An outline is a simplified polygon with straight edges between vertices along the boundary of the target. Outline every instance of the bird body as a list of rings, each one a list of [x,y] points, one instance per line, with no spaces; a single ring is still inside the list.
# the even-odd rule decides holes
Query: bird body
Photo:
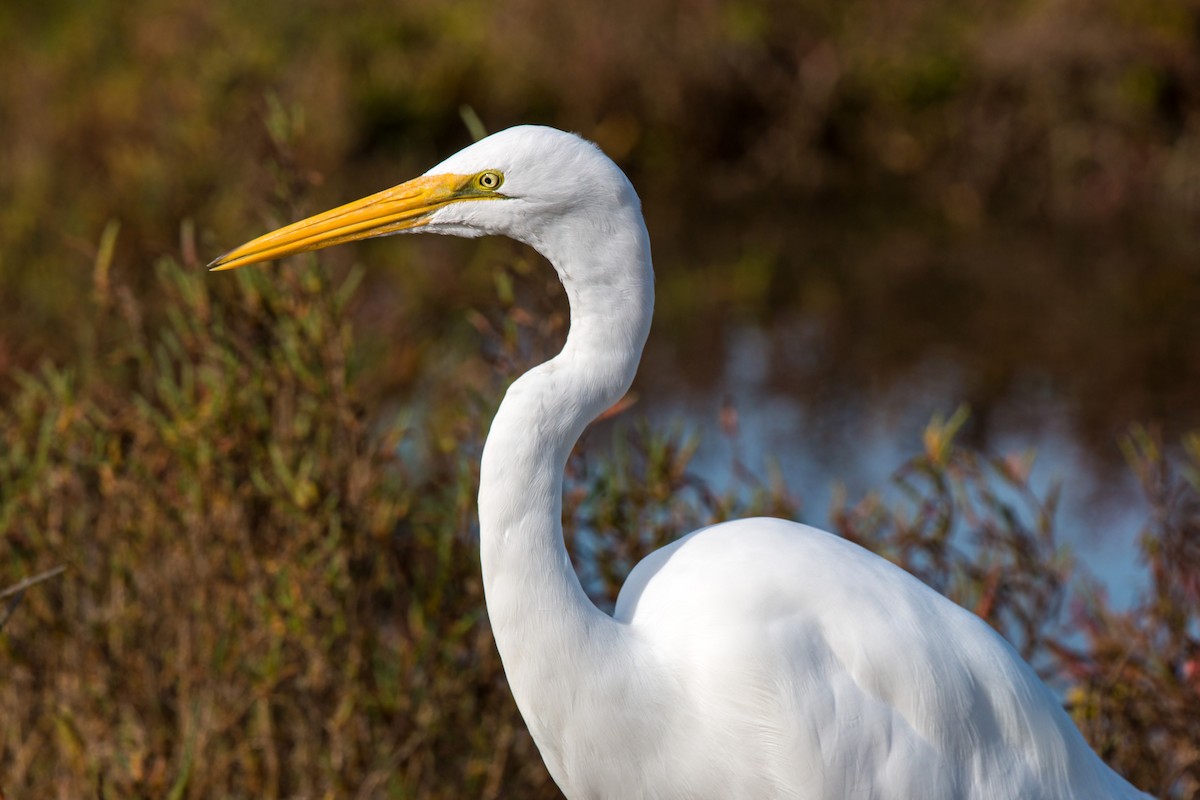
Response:
[[[1094,755],[1051,693],[1003,638],[974,615],[934,592],[905,571],[850,542],[814,528],[776,519],[747,519],[706,528],[651,554],[634,569],[621,593],[614,617],[650,646],[676,683],[676,717],[670,727],[695,747],[691,762],[706,791],[685,791],[678,797],[1036,798],[1138,796]]]
[[[569,798],[714,798],[851,798],[959,800],[1144,797],[1095,756],[1051,692],[1007,642],[986,624],[887,561],[841,538],[803,525],[776,519],[745,519],[696,531],[649,555],[630,574],[611,617],[597,609],[584,594],[566,550],[562,530],[562,477],[567,457],[586,425],[623,396],[633,379],[653,314],[651,246],[634,189],[620,169],[589,142],[550,128],[523,126],[498,133],[470,146],[415,180],[260,237],[213,262],[220,270],[365,237],[419,231],[465,236],[504,234],[534,247],[555,266],[572,308],[569,335],[559,355],[515,380],[501,403],[483,451],[479,500],[481,559],[488,614],[514,698],[555,781]]]

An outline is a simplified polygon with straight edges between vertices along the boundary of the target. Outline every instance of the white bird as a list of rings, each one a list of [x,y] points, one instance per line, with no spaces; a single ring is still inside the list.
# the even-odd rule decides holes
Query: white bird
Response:
[[[1007,642],[985,623],[896,566],[839,536],[793,522],[762,517],[719,524],[691,533],[644,558],[629,575],[611,617],[589,602],[568,557],[561,528],[563,471],[570,452],[586,425],[621,398],[632,382],[651,323],[654,293],[650,243],[635,190],[621,170],[592,143],[555,129],[523,125],[488,136],[407,183],[261,236],[213,262],[213,269],[228,269],[357,239],[419,231],[462,236],[505,235],[531,246],[552,263],[568,295],[572,325],[561,353],[513,382],[496,414],[483,451],[479,497],[482,568],[488,613],[512,693],[551,774],[567,798],[714,798],[879,798],[938,800],[1145,797],[1094,754],[1053,694]]]

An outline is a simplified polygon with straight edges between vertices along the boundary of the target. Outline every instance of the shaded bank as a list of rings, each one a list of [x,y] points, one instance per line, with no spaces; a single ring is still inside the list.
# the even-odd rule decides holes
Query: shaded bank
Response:
[[[1200,392],[1200,216],[1200,10],[1175,2],[1041,0],[1017,5],[933,0],[836,3],[825,0],[695,0],[579,7],[534,0],[506,4],[414,2],[246,10],[236,3],[172,0],[168,3],[8,4],[0,14],[0,67],[12,77],[0,92],[0,375],[70,348],[98,233],[113,219],[121,223],[115,263],[129,267],[138,294],[157,291],[143,265],[176,248],[181,219],[195,219],[193,247],[211,256],[260,229],[389,185],[389,177],[415,174],[465,143],[464,103],[493,129],[520,122],[545,122],[595,138],[627,170],[644,198],[659,270],[659,316],[650,353],[655,375],[675,363],[687,384],[710,392],[729,319],[769,324],[780,391],[832,406],[870,386],[887,389],[929,358],[951,362],[981,425],[1008,398],[1046,391],[1074,410],[1079,434],[1102,450],[1135,419],[1157,419],[1175,433],[1196,426]],[[359,319],[364,340],[396,343],[418,326],[455,338],[448,309],[487,304],[492,272],[462,266],[475,251],[424,243],[406,254],[370,247],[331,256],[336,264],[363,257],[397,272],[373,268]],[[409,392],[432,361],[409,349],[402,369],[384,370],[392,389]]]

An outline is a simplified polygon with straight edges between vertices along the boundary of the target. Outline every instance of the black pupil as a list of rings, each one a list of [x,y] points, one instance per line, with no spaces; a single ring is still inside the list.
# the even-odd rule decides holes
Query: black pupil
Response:
[[[495,176],[490,174],[485,174],[482,181],[485,187],[492,187],[495,183]]]

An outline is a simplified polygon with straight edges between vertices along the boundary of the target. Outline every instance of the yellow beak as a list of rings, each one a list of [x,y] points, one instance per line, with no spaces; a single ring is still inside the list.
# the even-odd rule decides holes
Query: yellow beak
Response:
[[[216,259],[208,266],[214,271],[235,269],[253,263],[278,259],[292,254],[319,249],[341,243],[380,236],[420,227],[426,224],[433,213],[448,204],[460,200],[503,197],[499,194],[476,187],[473,175],[444,174],[420,177],[392,188],[292,224],[252,240]]]

